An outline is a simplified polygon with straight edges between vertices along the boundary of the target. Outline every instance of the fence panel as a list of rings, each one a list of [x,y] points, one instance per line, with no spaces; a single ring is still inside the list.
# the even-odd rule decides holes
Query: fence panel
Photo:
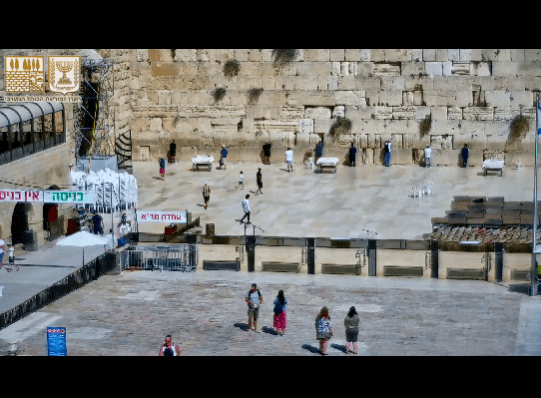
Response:
[[[195,271],[197,262],[197,246],[194,244],[180,244],[167,246],[163,245],[147,246],[135,246],[128,248],[121,253],[121,271],[128,269],[151,270],[167,270],[187,272]]]

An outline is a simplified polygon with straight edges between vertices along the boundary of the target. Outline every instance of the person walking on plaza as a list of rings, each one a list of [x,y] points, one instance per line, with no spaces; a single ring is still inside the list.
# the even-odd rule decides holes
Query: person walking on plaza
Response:
[[[160,174],[163,179],[165,176],[165,159],[163,158],[159,158],[160,170]]]
[[[316,337],[319,341],[319,350],[322,355],[327,355],[326,353],[328,344],[328,340],[333,336],[333,332],[332,327],[330,321],[331,318],[328,311],[328,308],[324,306],[320,311],[315,320]]]
[[[205,210],[207,209],[210,196],[211,190],[208,184],[209,183],[205,183],[203,187],[203,189],[202,194],[203,194]]]
[[[5,241],[1,239],[0,240],[0,270],[2,267],[3,263],[4,251],[5,245]]]
[[[237,189],[244,189],[244,185],[243,182],[244,178],[243,171],[240,171],[238,179],[238,184]]]
[[[275,329],[276,333],[282,336],[284,335],[287,321],[286,315],[286,311],[287,299],[285,298],[283,290],[279,290],[278,294],[273,303],[274,305],[274,312],[273,325]]]
[[[350,166],[355,167],[356,165],[356,154],[357,150],[354,144],[354,142],[352,142],[349,151],[349,156]]]
[[[255,283],[252,283],[251,289],[247,294],[245,300],[248,305],[248,324],[249,330],[253,330],[254,332],[258,332],[257,327],[257,322],[259,310],[260,307],[263,302],[263,297],[260,291]]]
[[[466,168],[467,168],[469,153],[469,149],[467,144],[464,144],[464,146],[461,151],[461,153],[463,161],[463,167]]]
[[[15,266],[16,271],[18,271],[19,270],[17,265],[14,264],[15,260],[14,253],[14,247],[10,243],[8,251],[9,259],[9,267],[7,270],[7,271],[11,271],[12,270],[12,266]]]
[[[176,145],[175,140],[172,140],[172,142],[170,144],[169,159],[169,163],[175,163],[176,159]]]
[[[262,189],[263,185],[262,178],[261,168],[258,168],[258,172],[256,174],[256,178],[258,189],[254,195],[263,194]]]
[[[179,356],[181,355],[181,351],[177,344],[172,343],[172,339],[171,335],[167,335],[165,338],[165,342],[163,346],[161,347],[158,355],[161,356]]]
[[[352,306],[344,320],[346,339],[346,354],[350,352],[354,354],[358,354],[358,345],[357,345],[359,329],[359,323],[360,321],[358,315],[354,306]],[[351,350],[351,346],[353,343],[353,350]]]
[[[425,149],[424,148],[425,162],[425,167],[429,168],[430,166],[431,168],[431,150],[430,145],[427,145]]]
[[[223,167],[224,170],[226,170],[226,159],[228,152],[225,146],[226,145],[222,145],[221,155],[219,163],[221,169]]]
[[[104,234],[104,225],[103,218],[99,215],[97,211],[96,212],[95,210],[93,218],[92,216],[93,229],[93,233],[95,234],[99,234],[98,233],[102,235]]]
[[[292,148],[287,148],[287,151],[285,152],[287,169],[288,172],[293,171],[293,151],[290,149]]]
[[[243,200],[242,203],[243,210],[245,214],[244,215],[240,221],[241,224],[246,217],[247,217],[247,224],[250,224],[250,212],[249,199],[250,195],[248,193]]]
[[[392,145],[390,141],[388,139],[384,144],[385,163],[386,168],[390,166],[391,157]]]
[[[264,157],[264,164],[270,165],[271,147],[271,143],[270,145],[269,141],[265,141],[265,144],[263,145]]]

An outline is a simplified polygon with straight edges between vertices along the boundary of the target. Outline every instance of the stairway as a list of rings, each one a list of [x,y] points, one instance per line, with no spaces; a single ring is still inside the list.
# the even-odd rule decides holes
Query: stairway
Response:
[[[115,154],[117,155],[118,163],[118,170],[128,172],[129,174],[133,174],[132,155],[131,130],[117,137],[116,143]]]

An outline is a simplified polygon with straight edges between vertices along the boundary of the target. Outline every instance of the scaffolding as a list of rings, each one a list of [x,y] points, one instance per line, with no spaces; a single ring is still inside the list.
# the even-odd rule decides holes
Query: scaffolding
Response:
[[[79,94],[82,98],[81,102],[74,106],[75,135],[74,139],[75,145],[75,156],[77,165],[82,157],[89,157],[89,168],[90,170],[92,156],[106,157],[115,155],[115,139],[114,135],[115,129],[115,115],[114,104],[110,104],[114,91],[114,61],[109,59],[83,59],[81,63],[81,88]]]

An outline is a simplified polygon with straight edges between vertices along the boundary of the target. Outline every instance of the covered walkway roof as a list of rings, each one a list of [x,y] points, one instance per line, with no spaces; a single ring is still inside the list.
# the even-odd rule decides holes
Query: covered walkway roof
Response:
[[[41,101],[37,102],[8,103],[0,101],[0,128],[26,121],[46,115],[58,112],[64,110],[64,107],[62,103]]]

